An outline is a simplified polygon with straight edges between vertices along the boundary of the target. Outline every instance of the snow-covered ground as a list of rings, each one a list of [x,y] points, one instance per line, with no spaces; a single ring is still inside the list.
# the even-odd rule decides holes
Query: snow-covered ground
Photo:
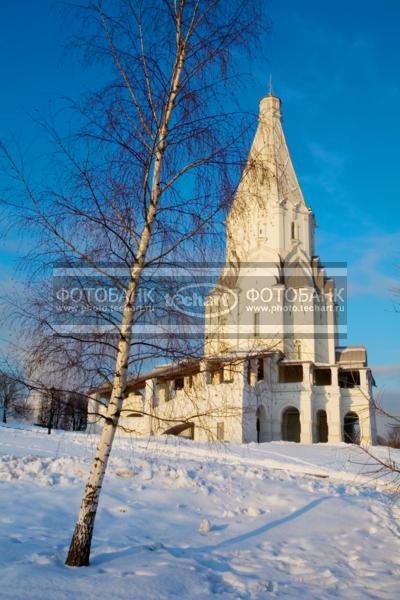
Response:
[[[122,599],[148,600],[180,598],[194,600],[214,597],[236,599],[301,598],[305,600],[400,598],[400,517],[393,488],[373,473],[376,468],[360,449],[343,445],[307,445],[284,443],[240,446],[196,443],[175,438],[151,440],[117,439],[104,485],[93,541],[91,567],[79,569],[66,568],[63,564],[77,514],[85,480],[97,440],[96,436],[55,431],[48,437],[46,430],[34,428],[0,427],[0,595],[2,599]],[[381,458],[387,449],[378,448]]]

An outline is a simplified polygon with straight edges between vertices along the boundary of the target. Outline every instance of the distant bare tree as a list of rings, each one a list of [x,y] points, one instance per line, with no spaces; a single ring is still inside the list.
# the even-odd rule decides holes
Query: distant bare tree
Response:
[[[87,398],[83,395],[77,392],[72,392],[60,390],[51,387],[45,391],[44,389],[39,392],[40,400],[40,405],[38,419],[38,424],[46,426],[49,435],[53,428],[76,431],[80,431],[86,429],[87,419]]]
[[[375,413],[385,418],[388,422],[392,424],[392,431],[390,431],[386,440],[381,440],[390,448],[400,448],[400,414],[395,415],[385,409],[379,400],[373,399],[373,403],[372,407]],[[379,466],[379,472],[384,478],[391,474],[395,485],[400,491],[400,461],[394,457],[390,450],[386,458],[378,457],[376,452],[371,448],[365,449],[368,454]],[[395,297],[394,308],[395,312],[400,312],[400,304],[398,299],[400,296],[400,288],[391,290]]]
[[[39,418],[39,423],[46,426],[48,434],[50,435],[53,428],[58,428],[62,415],[62,397],[61,393],[53,388],[51,388],[46,392],[42,394]]]
[[[10,413],[16,416],[27,416],[28,408],[26,401],[26,392],[17,377],[12,373],[4,371],[0,371],[0,405],[2,412],[2,422],[7,424],[7,419]]]
[[[88,400],[85,396],[77,392],[73,392],[68,395],[68,397],[64,413],[64,428],[74,431],[82,431],[86,429],[87,421]]]

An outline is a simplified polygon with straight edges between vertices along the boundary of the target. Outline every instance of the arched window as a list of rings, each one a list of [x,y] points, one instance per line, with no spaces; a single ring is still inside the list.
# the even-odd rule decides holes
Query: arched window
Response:
[[[347,443],[360,444],[360,429],[359,418],[356,412],[348,412],[344,418],[344,441]]]
[[[295,223],[293,220],[291,223],[291,238],[292,240],[296,239],[295,230]]]
[[[301,429],[300,424],[300,414],[297,408],[293,407],[289,407],[282,413],[282,440],[285,441],[300,442]]]
[[[328,431],[327,414],[325,410],[318,410],[316,417],[317,417],[317,440],[315,440],[319,443],[328,443]]]

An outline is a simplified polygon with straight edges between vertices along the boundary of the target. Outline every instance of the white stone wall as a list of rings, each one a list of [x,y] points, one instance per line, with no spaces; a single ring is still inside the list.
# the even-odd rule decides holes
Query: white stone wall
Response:
[[[291,406],[300,412],[301,443],[312,443],[317,441],[317,411],[322,410],[326,411],[329,435],[328,442],[337,443],[344,440],[343,422],[347,412],[354,412],[359,416],[362,443],[370,444],[375,442],[376,435],[374,419],[370,404],[372,396],[371,386],[367,368],[360,369],[360,386],[349,389],[340,388],[338,384],[338,365],[323,365],[332,370],[332,385],[318,386],[313,384],[313,362],[302,362],[304,381],[296,383],[280,383],[278,373],[280,355],[276,353],[266,356],[224,365],[224,382],[212,384],[210,373],[203,364],[201,372],[193,377],[193,385],[189,388],[187,376],[183,389],[174,391],[172,381],[167,384],[169,395],[160,392],[166,386],[153,379],[147,381],[142,392],[130,394],[125,401],[120,420],[120,433],[139,435],[161,435],[182,422],[193,423],[195,440],[217,440],[218,423],[223,423],[225,441],[238,443],[278,441],[282,439],[282,417],[285,410]],[[257,382],[257,365],[259,360],[263,361],[263,379]],[[91,418],[88,427],[90,431],[98,429],[99,421]],[[105,407],[93,400],[96,410],[104,414]],[[257,417],[260,422],[260,431],[257,435]]]

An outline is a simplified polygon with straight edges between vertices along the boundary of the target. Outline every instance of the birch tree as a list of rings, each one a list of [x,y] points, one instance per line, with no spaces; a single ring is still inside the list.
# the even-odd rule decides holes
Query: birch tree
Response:
[[[14,179],[21,185],[21,199],[17,202],[14,189],[12,205],[24,213],[25,225],[33,228],[48,264],[60,257],[70,265],[79,259],[100,275],[105,275],[104,263],[115,260],[126,265],[129,275],[122,280],[107,270],[107,276],[123,293],[123,307],[118,319],[107,318],[113,332],[105,334],[94,330],[90,337],[78,329],[61,334],[47,318],[49,292],[40,287],[36,297],[44,299],[39,312],[61,360],[68,354],[67,364],[90,365],[93,373],[99,373],[99,363],[108,365],[112,389],[97,450],[86,486],[66,562],[70,566],[87,566],[89,562],[93,531],[100,494],[122,407],[130,365],[144,347],[154,350],[154,341],[143,339],[136,327],[138,296],[145,272],[163,261],[192,254],[214,234],[222,233],[215,224],[222,221],[232,199],[241,168],[248,126],[254,126],[254,119],[239,112],[233,98],[241,89],[236,67],[254,44],[263,28],[262,2],[258,0],[132,0],[100,1],[79,8],[85,26],[72,44],[83,59],[95,64],[104,74],[105,86],[72,106],[80,125],[75,135],[62,135],[53,121],[40,123],[56,145],[46,180],[42,174],[38,182],[30,183],[24,168],[7,145],[2,143],[3,154]],[[44,336],[41,342],[44,354],[49,345]]]

